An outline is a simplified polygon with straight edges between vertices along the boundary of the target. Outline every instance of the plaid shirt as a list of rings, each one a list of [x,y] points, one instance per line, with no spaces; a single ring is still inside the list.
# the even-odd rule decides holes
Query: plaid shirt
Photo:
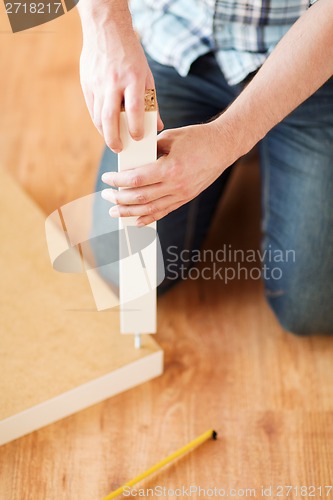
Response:
[[[173,66],[181,76],[186,76],[192,63],[203,54],[214,51],[218,62],[229,84],[237,84],[262,65],[275,46],[292,25],[316,0],[131,0],[130,3],[135,27],[141,36],[142,45],[151,57],[162,64]]]

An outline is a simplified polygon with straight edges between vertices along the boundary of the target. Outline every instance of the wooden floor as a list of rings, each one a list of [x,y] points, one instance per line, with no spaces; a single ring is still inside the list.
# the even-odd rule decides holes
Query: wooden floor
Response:
[[[219,433],[219,441],[209,442],[144,483],[140,487],[164,486],[170,488],[195,486],[205,488],[243,489],[232,496],[239,498],[255,494],[244,489],[255,487],[256,497],[261,498],[261,486],[276,488],[269,497],[300,498],[301,492],[294,489],[289,495],[276,489],[280,485],[324,487],[333,483],[333,338],[297,338],[282,331],[265,303],[262,288],[258,281],[232,281],[227,287],[219,281],[188,281],[177,287],[159,301],[157,340],[165,350],[165,373],[162,377],[0,448],[0,500],[99,500],[110,491],[209,428],[214,427]],[[0,57],[0,165],[10,171],[47,213],[68,201],[92,191],[102,141],[90,121],[79,87],[78,68],[80,33],[76,11],[34,31],[12,35],[1,8]],[[239,167],[212,232],[209,248],[218,248],[224,243],[240,248],[252,248],[258,245],[259,198],[257,165],[252,162]],[[327,496],[324,490],[310,490],[302,496],[320,498]]]

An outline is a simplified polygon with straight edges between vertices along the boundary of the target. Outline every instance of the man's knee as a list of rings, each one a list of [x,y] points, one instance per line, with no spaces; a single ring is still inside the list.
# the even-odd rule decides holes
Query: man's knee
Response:
[[[317,334],[333,334],[333,316],[331,311],[328,315],[325,311],[325,305],[316,303],[316,300],[306,300],[299,294],[281,290],[280,294],[267,292],[266,297],[269,304],[277,320],[284,330],[298,336],[309,336]]]
[[[299,336],[308,336],[318,334],[333,335],[333,289],[331,284],[333,277],[333,267],[331,257],[331,244],[327,236],[327,248],[320,249],[320,253],[315,253],[307,235],[298,234],[297,238],[289,234],[285,227],[285,235],[281,229],[280,240],[285,239],[284,246],[280,245],[272,238],[268,239],[267,248],[272,251],[265,253],[265,264],[268,269],[276,269],[280,272],[264,274],[265,289],[267,300],[279,323],[285,330]],[[291,254],[288,249],[294,249]]]
[[[310,331],[309,325],[305,325],[303,320],[301,311],[294,308],[291,311],[288,305],[288,301],[285,297],[279,296],[281,297],[268,294],[267,300],[276,318],[283,329],[287,331],[296,335],[302,336],[309,335],[314,332]]]

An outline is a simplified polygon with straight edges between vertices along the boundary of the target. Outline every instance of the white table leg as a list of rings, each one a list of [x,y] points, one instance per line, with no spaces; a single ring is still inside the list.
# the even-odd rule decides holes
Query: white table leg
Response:
[[[156,333],[156,282],[157,278],[156,263],[156,223],[151,224],[145,228],[137,228],[135,224],[137,217],[124,217],[119,220],[120,239],[119,248],[120,282],[120,329],[123,334],[136,334],[135,346],[140,348],[140,333]],[[118,170],[122,171],[156,161],[157,143],[157,113],[156,109],[146,110],[144,120],[145,133],[142,141],[134,141],[129,134],[125,110],[121,112],[120,123],[120,131],[123,144],[123,150],[118,156]]]

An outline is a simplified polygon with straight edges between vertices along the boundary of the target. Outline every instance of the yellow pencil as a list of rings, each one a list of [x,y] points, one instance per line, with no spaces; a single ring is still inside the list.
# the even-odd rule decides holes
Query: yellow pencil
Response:
[[[217,435],[216,431],[211,429],[207,431],[183,447],[177,451],[173,453],[164,459],[157,463],[146,471],[140,474],[113,492],[106,496],[103,500],[110,500],[116,497],[124,492],[126,488],[132,487],[139,482],[171,462],[172,461],[177,458],[194,448],[211,438],[217,439]]]

